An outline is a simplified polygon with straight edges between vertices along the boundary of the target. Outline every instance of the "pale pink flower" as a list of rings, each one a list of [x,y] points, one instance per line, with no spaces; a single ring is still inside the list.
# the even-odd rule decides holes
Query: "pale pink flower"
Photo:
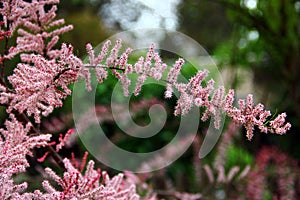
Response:
[[[0,198],[4,200],[9,199],[15,200],[24,199],[30,199],[31,195],[27,193],[23,194],[20,194],[25,191],[27,187],[28,186],[26,182],[25,182],[21,184],[15,184],[13,180],[7,177],[0,175]]]
[[[142,75],[138,77],[136,85],[134,92],[134,96],[135,94],[137,96],[140,92],[142,88],[143,83],[144,83],[147,78],[146,75]]]
[[[10,120],[6,120],[4,124],[5,124],[6,129],[0,129],[1,134],[0,141],[0,199],[24,199],[26,195],[21,195],[18,193],[24,191],[27,187],[27,183],[23,183],[19,185],[15,185],[13,181],[12,176],[18,174],[16,173],[24,172],[27,167],[30,167],[26,157],[28,155],[32,156],[32,150],[37,147],[46,146],[51,136],[50,134],[44,135],[30,136],[30,130],[32,125],[28,122],[25,126],[17,120],[13,114],[9,115]]]
[[[167,69],[167,65],[164,63],[162,61],[158,53],[156,52],[155,51],[153,58],[155,62],[155,67],[151,68],[150,75],[150,77],[152,77],[157,80],[160,80],[162,78],[163,72]]]
[[[122,199],[131,200],[139,199],[139,195],[137,195],[135,189],[135,185],[129,182],[125,179],[123,174],[118,174],[111,179],[105,171],[101,173],[101,170],[94,170],[94,161],[89,161],[87,165],[85,173],[83,174],[74,167],[68,159],[63,160],[66,170],[66,171],[61,179],[54,171],[49,168],[46,168],[46,172],[49,176],[52,179],[61,186],[62,190],[58,190],[49,183],[49,181],[44,181],[42,185],[46,193],[35,192],[37,198],[42,197],[45,199],[53,200],[62,199],[85,199],[89,198],[98,199],[105,199],[118,200]],[[102,180],[100,183],[100,178]]]
[[[61,148],[65,146],[65,143],[69,140],[70,136],[74,133],[74,129],[70,129],[65,133],[64,137],[61,133],[59,137],[59,142],[56,146],[56,151],[58,152]]]
[[[284,123],[285,115],[281,115],[271,124],[267,121],[271,114],[270,111],[264,110],[263,104],[254,105],[253,100],[253,96],[249,94],[246,101],[242,99],[238,100],[239,108],[233,106],[234,100],[234,90],[230,90],[226,95],[224,86],[220,86],[215,90],[214,85],[215,81],[211,79],[204,84],[205,79],[208,74],[208,70],[199,71],[195,76],[191,78],[187,84],[178,82],[177,79],[180,73],[181,68],[184,64],[184,60],[180,58],[175,63],[170,69],[167,75],[166,84],[165,98],[170,98],[173,92],[173,88],[179,92],[180,96],[177,102],[174,113],[175,115],[182,114],[187,114],[194,104],[195,106],[207,108],[201,118],[204,121],[212,117],[214,118],[214,124],[216,128],[220,128],[221,114],[224,113],[233,119],[235,123],[243,125],[247,131],[247,139],[251,140],[255,126],[265,133],[269,131],[281,134],[285,133],[291,127],[290,123]],[[99,67],[97,78],[102,82],[103,78],[106,78],[106,70],[110,69],[116,77],[120,80],[123,85],[124,95],[128,96],[130,92],[127,88],[131,82],[127,75],[133,73],[139,74],[133,94],[137,96],[140,92],[144,83],[149,76],[157,80],[161,80],[166,69],[167,65],[163,63],[158,53],[154,51],[155,47],[152,43],[145,57],[140,57],[136,63],[132,65],[127,63],[129,54],[132,52],[128,49],[118,58],[118,54],[121,48],[121,40],[117,40],[116,44],[112,49],[108,58],[104,60],[105,55],[109,53],[107,50],[110,42],[104,45],[99,55],[105,64],[98,63],[94,66],[96,69]],[[94,53],[89,45],[88,50],[90,55]],[[92,64],[95,57],[94,55],[89,57]],[[155,67],[152,66],[153,59]]]
[[[28,115],[34,115],[35,121],[40,124],[40,115],[47,116],[52,112],[54,108],[62,106],[62,100],[72,93],[68,86],[69,84],[75,82],[78,77],[77,73],[79,68],[82,64],[78,58],[72,54],[72,46],[68,47],[63,43],[58,60],[48,60],[40,55],[30,54],[32,55],[24,54],[21,56],[21,60],[27,63],[19,63],[15,69],[14,74],[8,77],[8,79],[15,90],[11,92],[2,92],[0,98],[1,102],[10,104],[9,105],[7,112],[10,112],[14,109],[21,113],[26,110]]]
[[[291,128],[291,124],[289,123],[285,123],[286,113],[281,113],[283,114],[278,115],[275,119],[270,122],[270,126],[272,127],[271,132],[274,133],[274,132],[280,134],[285,134],[287,130],[289,130]]]
[[[31,150],[36,147],[46,146],[48,141],[50,140],[51,135],[46,135],[30,136],[29,134],[32,124],[28,123],[24,126],[18,121],[13,114],[10,114],[10,120],[5,120],[5,125],[6,129],[0,129],[1,135],[4,136],[0,138],[0,173],[4,173],[8,176],[12,175],[19,172],[24,172],[26,167],[30,166],[29,165],[26,158],[26,155],[32,155]]]
[[[122,46],[122,41],[121,39],[117,39],[116,42],[115,46],[114,46],[110,52],[110,54],[106,60],[106,65],[108,68],[111,67],[116,67],[117,64],[118,54]],[[113,72],[116,70],[112,70]]]
[[[30,3],[23,1],[15,0],[8,5],[4,2],[4,7],[2,12],[6,12],[6,16],[10,16],[5,19],[6,26],[10,28],[10,32],[14,32],[14,31],[17,26],[21,26],[23,28],[18,28],[18,37],[16,41],[17,43],[16,47],[11,47],[9,50],[9,54],[4,57],[10,59],[19,53],[37,53],[50,58],[54,58],[57,51],[52,49],[58,41],[60,35],[73,29],[73,25],[68,25],[64,26],[64,19],[54,20],[56,13],[57,7],[53,5],[50,10],[45,11],[44,6],[48,4],[54,4],[59,3],[59,1],[50,0],[38,1],[34,0],[34,1]],[[1,14],[1,8],[0,11]]]
[[[177,115],[182,114],[184,115],[188,113],[192,107],[194,103],[194,100],[192,96],[187,93],[182,91],[180,97],[177,102],[177,104],[175,108],[174,114]]]
[[[171,98],[172,96],[173,91],[172,86],[171,84],[167,84],[165,94],[165,98]]]
[[[143,68],[142,68],[144,61],[144,57],[140,57],[137,62],[136,62],[134,66],[135,68],[135,72],[139,74],[141,74],[143,72]]]
[[[180,73],[181,67],[183,66],[184,62],[185,61],[181,58],[179,58],[175,63],[171,69],[170,70],[168,74],[168,79],[167,77],[168,82],[172,83],[176,83],[177,81],[178,76]]]

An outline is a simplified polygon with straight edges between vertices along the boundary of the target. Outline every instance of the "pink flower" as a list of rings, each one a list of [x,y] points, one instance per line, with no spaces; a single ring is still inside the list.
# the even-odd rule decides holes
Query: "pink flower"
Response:
[[[243,125],[247,131],[247,139],[252,140],[254,127],[258,127],[262,132],[267,133],[268,131],[282,134],[291,128],[290,123],[285,123],[285,119],[286,115],[281,115],[270,123],[268,122],[268,118],[272,113],[264,108],[263,104],[254,105],[252,93],[248,95],[246,102],[242,99],[238,100],[239,108],[233,106],[234,100],[234,90],[230,90],[226,95],[224,86],[219,86],[216,90],[214,87],[214,80],[207,81],[205,86],[204,82],[208,74],[208,70],[198,71],[196,75],[190,79],[188,83],[182,83],[177,81],[181,69],[185,61],[180,57],[170,69],[165,80],[166,84],[165,98],[170,98],[173,92],[173,88],[179,92],[180,96],[177,102],[174,113],[176,115],[183,114],[187,114],[194,105],[206,108],[205,112],[200,119],[204,121],[212,117],[214,118],[214,124],[216,128],[220,128],[221,113],[228,115],[235,123]],[[95,64],[98,80],[102,81],[107,75],[106,70],[110,69],[116,77],[120,80],[123,85],[124,95],[128,96],[130,92],[127,87],[132,83],[127,75],[133,73],[140,75],[138,76],[134,92],[134,96],[139,94],[146,79],[150,77],[160,81],[167,68],[167,64],[163,63],[158,53],[154,51],[155,45],[151,44],[146,57],[140,57],[136,63],[132,65],[127,63],[129,55],[132,50],[128,48],[118,59],[118,54],[121,48],[121,40],[118,40],[106,60],[103,59],[108,52],[108,46],[109,42],[104,45],[100,54],[98,55],[99,63],[94,62],[95,56],[93,51],[90,45],[88,45],[88,50],[90,57],[90,63],[84,66],[90,66]]]
[[[23,183],[19,185],[15,185],[13,181],[12,176],[20,172],[24,172],[27,167],[30,167],[26,157],[28,155],[32,156],[32,150],[42,146],[46,146],[51,136],[50,134],[44,135],[30,136],[30,130],[32,126],[29,122],[24,127],[22,123],[17,120],[13,114],[9,115],[10,120],[5,120],[5,125],[6,129],[0,129],[1,134],[0,141],[0,199],[24,199],[25,195],[21,195],[18,193],[24,191],[27,187],[27,183]]]
[[[50,58],[54,58],[55,54],[57,54],[57,51],[52,49],[58,41],[60,35],[73,29],[72,25],[63,26],[64,24],[64,19],[55,20],[57,7],[53,5],[50,10],[45,10],[44,6],[48,4],[55,4],[60,2],[57,0],[51,0],[37,1],[35,0],[31,3],[19,0],[13,0],[13,2],[8,3],[8,1],[3,3],[4,7],[0,10],[0,14],[4,14],[4,22],[6,29],[7,27],[12,34],[18,25],[23,27],[18,29],[19,36],[17,39],[17,47],[10,47],[9,54],[4,57],[10,59],[19,53],[25,52],[30,53],[37,53]]]
[[[54,171],[49,168],[46,168],[46,172],[51,179],[61,186],[62,190],[58,190],[51,186],[50,181],[44,181],[42,185],[46,192],[42,193],[39,191],[35,191],[34,196],[40,199],[41,197],[44,199],[54,200],[59,199],[73,199],[71,198],[82,199],[90,198],[97,199],[106,199],[117,200],[122,199],[135,200],[139,199],[139,195],[137,195],[135,189],[135,185],[129,181],[129,182],[125,179],[123,174],[119,174],[111,178],[108,176],[107,172],[103,171],[102,174],[100,169],[96,170],[94,168],[94,161],[89,161],[86,167],[85,173],[83,174],[74,167],[68,159],[63,160],[66,170],[66,171],[61,179]]]
[[[48,141],[50,140],[51,135],[48,134],[46,135],[31,136],[29,135],[32,124],[28,123],[24,126],[21,122],[17,121],[17,120],[13,114],[10,114],[10,120],[6,120],[5,123],[6,129],[0,129],[1,134],[4,139],[0,138],[0,174],[6,173],[5,174],[10,177],[10,176],[19,172],[24,172],[26,167],[30,166],[29,165],[26,158],[26,155],[32,155],[31,150],[37,147],[46,146]]]
[[[184,62],[185,61],[181,58],[179,58],[175,63],[171,69],[170,70],[168,74],[168,79],[167,77],[168,82],[172,83],[176,83],[177,81],[178,76],[180,73],[181,67],[183,66]]]
[[[283,114],[278,115],[275,119],[270,122],[270,126],[272,127],[271,132],[274,133],[274,132],[280,134],[285,134],[287,130],[289,130],[291,128],[291,124],[289,123],[285,123],[286,113],[281,113]]]
[[[65,144],[73,133],[74,133],[74,129],[69,129],[64,136],[61,134],[60,133],[59,140],[59,144],[56,145],[56,149],[57,153],[64,145],[65,147]]]
[[[27,63],[19,63],[14,71],[14,74],[7,78],[15,90],[1,93],[0,100],[4,103],[8,103],[9,105],[7,112],[10,112],[14,109],[21,113],[26,110],[28,115],[34,115],[35,121],[40,124],[40,115],[47,116],[52,112],[54,108],[62,106],[62,99],[66,98],[66,96],[71,94],[71,91],[68,87],[69,84],[75,82],[79,76],[77,75],[79,68],[82,64],[78,58],[72,54],[72,46],[68,47],[63,43],[57,62],[56,60],[48,60],[40,55],[30,54],[32,55],[24,54],[21,56],[21,60]]]

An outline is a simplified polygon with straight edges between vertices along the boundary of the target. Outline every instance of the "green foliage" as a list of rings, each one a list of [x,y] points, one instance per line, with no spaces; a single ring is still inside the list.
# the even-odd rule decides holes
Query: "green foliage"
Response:
[[[218,44],[223,42],[229,38],[232,26],[231,22],[226,18],[226,14],[224,8],[220,5],[207,1],[203,1],[185,0],[180,3],[178,7],[179,13],[180,13],[179,20],[180,29],[185,33],[197,41],[207,49],[210,51],[214,49]]]
[[[86,55],[85,45],[82,44],[91,43],[94,45],[97,45],[104,41],[107,37],[109,31],[102,25],[100,20],[96,13],[89,9],[85,9],[80,12],[76,12],[68,13],[68,14],[65,18],[67,24],[73,24],[74,28],[74,30],[64,35],[63,34],[62,40],[72,44],[73,45],[75,50],[78,51],[78,56],[82,56]]]
[[[228,148],[227,152],[227,156],[225,165],[225,169],[228,170],[235,166],[239,166],[242,170],[245,166],[250,165],[252,166],[254,163],[254,159],[252,155],[246,150],[243,148],[236,146],[232,146]]]

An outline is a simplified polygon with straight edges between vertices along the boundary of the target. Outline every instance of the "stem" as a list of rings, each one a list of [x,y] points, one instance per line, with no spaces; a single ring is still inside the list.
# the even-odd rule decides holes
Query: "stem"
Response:
[[[5,87],[6,86],[6,82],[4,77],[5,71],[5,60],[7,59],[3,59],[2,64],[0,77],[1,85],[2,83]],[[8,53],[8,44],[9,40],[7,36],[5,38],[5,43],[2,56],[7,55]],[[10,22],[8,19],[7,24],[6,31],[11,31],[9,30],[10,28]],[[10,4],[11,6],[12,0],[10,0],[9,2],[9,6]],[[10,7],[9,12],[11,12],[11,7]],[[11,32],[10,34],[12,34]]]
[[[91,68],[97,68],[95,67],[105,68],[113,70],[116,70],[125,71],[125,69],[121,69],[116,67],[108,67],[101,65],[94,65],[96,66],[90,65],[84,65],[84,67]]]
[[[52,146],[47,146],[47,148],[50,153],[50,154],[58,165],[63,169],[65,169],[65,167],[63,161],[63,160],[59,154],[54,150]],[[24,113],[20,113],[22,114],[18,114],[23,120],[24,121],[28,123],[31,123],[32,124],[30,120],[28,118]],[[32,129],[36,134],[41,135],[42,133],[34,126],[32,126]]]
[[[6,59],[3,59],[2,63],[1,72],[1,76],[0,74],[1,80],[1,84],[6,85],[4,76],[5,68],[5,63]],[[9,38],[5,37],[5,44],[3,52],[3,55],[7,55],[8,53],[8,39]]]
[[[101,65],[93,65],[95,66],[91,65],[84,65],[84,67],[90,68],[94,68],[98,67],[111,70],[119,70],[125,72],[125,69],[121,69],[116,67],[108,67]],[[173,87],[173,83],[169,81],[164,79],[162,79],[158,80],[166,83],[172,84]],[[130,73],[132,74],[143,75],[143,73],[138,73],[134,72],[136,73]],[[145,74],[147,77],[152,78],[154,78],[147,74]]]

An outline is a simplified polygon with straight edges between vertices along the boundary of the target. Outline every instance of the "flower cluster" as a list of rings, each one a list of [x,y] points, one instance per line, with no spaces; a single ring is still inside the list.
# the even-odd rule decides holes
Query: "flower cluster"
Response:
[[[220,116],[221,112],[232,118],[235,123],[242,125],[246,128],[248,141],[252,139],[255,125],[263,132],[267,133],[268,131],[272,133],[283,134],[291,128],[291,124],[285,122],[286,115],[285,113],[278,115],[272,122],[267,118],[271,116],[271,112],[264,109],[264,105],[260,103],[254,106],[252,94],[249,94],[246,101],[242,99],[238,100],[239,108],[233,106],[234,102],[234,90],[231,89],[225,96],[225,86],[220,86],[215,89],[214,84],[214,80],[205,81],[209,72],[206,70],[200,71],[186,83],[178,82],[177,80],[184,62],[183,58],[179,58],[172,67],[169,67],[169,71],[167,72],[168,67],[161,59],[159,55],[155,50],[155,44],[151,45],[147,54],[145,57],[140,57],[135,64],[128,64],[128,56],[132,50],[129,48],[122,54],[118,58],[118,53],[121,48],[121,41],[119,38],[110,52],[108,49],[112,42],[109,41],[104,44],[101,51],[98,56],[95,56],[90,44],[86,45],[89,53],[89,63],[83,66],[88,67],[95,66],[98,79],[102,82],[107,76],[107,70],[112,70],[114,75],[120,80],[123,85],[124,95],[128,97],[129,93],[128,88],[132,81],[128,77],[129,74],[139,74],[135,87],[134,95],[138,95],[141,90],[143,84],[148,77],[167,82],[165,97],[170,98],[175,88],[180,94],[174,113],[176,115],[183,114],[187,114],[193,106],[202,107],[207,108],[201,118],[204,122],[213,115],[216,129],[220,127]],[[163,79],[165,71],[167,74],[167,78]],[[87,87],[90,88],[89,84]]]
[[[54,107],[62,106],[62,100],[71,93],[67,86],[77,80],[82,62],[72,52],[73,48],[69,45],[63,44],[60,49],[52,49],[57,43],[60,35],[72,29],[72,25],[64,26],[64,19],[55,20],[57,7],[55,4],[59,3],[59,0],[46,0],[40,1],[36,0],[30,1],[16,0],[10,1],[6,0],[2,2],[2,6],[0,13],[3,17],[2,25],[6,32],[13,33],[17,30],[18,36],[16,42],[16,46],[11,46],[8,50],[6,55],[2,55],[2,59],[11,59],[20,53],[20,57],[21,61],[14,70],[14,74],[7,78],[13,88],[9,90],[3,88],[0,97],[1,104],[8,104],[7,113],[11,112],[12,110],[16,110],[22,114],[25,110],[29,116],[34,115],[35,123],[40,123],[40,115],[46,116],[52,112]],[[5,66],[3,63],[2,71]],[[48,8],[44,8],[47,4]]]
[[[4,25],[6,29],[12,33],[17,29],[18,37],[16,41],[17,45],[9,49],[9,54],[5,56],[8,60],[12,58],[19,53],[36,53],[50,58],[54,58],[58,56],[59,51],[51,49],[57,44],[60,35],[73,29],[72,25],[63,26],[65,22],[63,19],[55,20],[56,14],[57,6],[52,4],[59,3],[59,0],[42,0],[44,1],[34,0],[30,2],[19,0],[12,0],[14,1],[5,0],[3,3],[3,7],[0,12],[4,17]],[[44,5],[51,5],[51,9],[46,10]]]
[[[110,179],[109,175],[104,170],[101,174],[101,169],[95,170],[94,167],[94,163],[95,162],[91,161],[87,164],[85,173],[82,176],[81,172],[72,165],[69,159],[65,159],[63,160],[66,170],[66,171],[61,179],[51,168],[46,168],[45,170],[49,177],[54,180],[57,184],[61,186],[62,190],[60,191],[51,186],[50,182],[46,180],[42,183],[43,187],[46,192],[44,193],[38,190],[30,194],[34,199],[56,200],[71,199],[101,199],[122,200],[120,199],[129,200],[138,200],[139,198],[135,191],[135,185],[131,183],[125,179],[123,174],[119,174]]]
[[[13,114],[10,114],[10,120],[6,120],[5,123],[6,129],[0,129],[1,136],[0,139],[0,198],[5,199],[14,198],[14,196],[19,194],[18,192],[26,189],[27,185],[26,183],[19,185],[14,185],[12,177],[14,175],[21,172],[24,172],[26,168],[29,164],[26,158],[27,155],[32,155],[32,150],[37,147],[46,146],[51,136],[50,134],[44,135],[46,134],[41,135],[31,136],[30,134],[30,130],[32,126],[29,122],[25,126],[20,122],[19,122]]]
[[[82,65],[80,60],[72,54],[72,47],[63,44],[57,61],[53,60],[46,60],[43,56],[34,54],[22,54],[21,59],[24,63],[19,63],[15,69],[14,74],[8,77],[8,79],[14,89],[13,91],[4,91],[0,96],[0,102],[9,104],[7,112],[10,112],[14,109],[21,113],[26,110],[29,116],[34,115],[35,122],[40,123],[40,114],[47,116],[52,112],[54,107],[62,106],[62,99],[66,98],[71,92],[67,85],[76,81],[78,77],[78,66]]]
[[[232,107],[232,103],[234,99],[234,91],[231,89],[225,99],[225,110],[228,116],[229,116],[238,124],[243,124],[247,131],[247,137],[250,141],[253,136],[253,132],[254,126],[257,126],[262,132],[266,133],[269,131],[272,133],[283,134],[291,128],[291,124],[285,122],[286,113],[279,114],[275,119],[271,121],[267,121],[267,117],[271,116],[271,112],[267,110],[264,110],[264,105],[260,103],[254,106],[253,101],[253,97],[250,93],[247,97],[246,103],[243,99],[239,99],[239,108]]]

